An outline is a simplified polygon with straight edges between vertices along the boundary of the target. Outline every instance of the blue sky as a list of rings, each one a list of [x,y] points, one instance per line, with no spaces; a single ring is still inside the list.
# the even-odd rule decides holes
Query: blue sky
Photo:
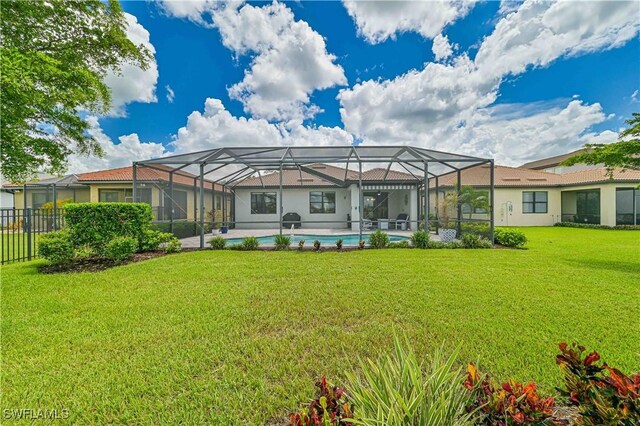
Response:
[[[495,157],[499,161],[510,165],[572,150],[587,142],[612,140],[632,111],[640,111],[640,77],[639,2],[612,2],[578,4],[478,2],[461,7],[454,2],[405,4],[324,2],[248,3],[229,6],[206,0],[195,2],[121,2],[134,31],[155,49],[156,69],[149,72],[127,70],[111,84],[118,107],[111,116],[95,117],[94,135],[107,147],[103,166],[120,166],[139,156],[155,156],[228,144],[342,144],[358,140],[373,144],[407,143],[458,152]],[[434,39],[445,48],[443,54],[435,56]],[[90,167],[80,159],[70,166],[82,170]],[[171,102],[167,98],[167,85],[175,93]],[[261,63],[268,71],[261,73],[256,64]],[[230,94],[234,86],[240,87],[235,95]],[[271,73],[277,81],[271,87]]]

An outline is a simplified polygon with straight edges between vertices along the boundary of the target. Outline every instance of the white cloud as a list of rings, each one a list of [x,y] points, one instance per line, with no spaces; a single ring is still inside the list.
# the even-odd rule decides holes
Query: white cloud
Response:
[[[69,166],[69,173],[80,173],[111,168],[130,166],[134,160],[145,159],[162,156],[166,150],[161,143],[142,143],[136,133],[119,137],[119,143],[114,143],[109,136],[105,134],[101,128],[97,117],[93,116],[89,116],[85,119],[90,125],[89,134],[95,138],[102,148],[104,152],[104,156],[100,158],[93,156],[89,157],[76,155],[76,154],[71,155],[68,162]]]
[[[274,124],[262,119],[236,117],[226,110],[220,99],[207,98],[205,102],[204,112],[195,111],[190,114],[184,127],[180,128],[172,143],[176,153],[185,153],[225,146],[253,146],[258,145],[273,146],[296,145],[349,145],[353,143],[353,137],[338,127],[309,127],[298,124],[288,127],[282,124]]]
[[[111,89],[112,95],[112,108],[109,115],[116,116],[125,116],[126,112],[125,107],[127,103],[138,102],[149,103],[158,101],[155,93],[158,76],[158,68],[154,59],[150,64],[147,70],[143,70],[140,68],[131,64],[122,64],[120,75],[110,71],[105,78],[105,84]],[[137,18],[131,14],[125,13],[126,20],[128,25],[126,31],[128,38],[137,45],[143,44],[151,53],[155,55],[155,47],[151,44],[149,32],[142,25],[137,22]]]
[[[440,61],[449,57],[453,54],[453,47],[449,41],[447,36],[443,36],[442,34],[438,34],[433,40],[432,51],[434,54],[436,61]]]
[[[490,77],[522,73],[528,66],[545,66],[562,56],[572,56],[621,46],[635,36],[640,28],[638,3],[633,1],[622,2],[599,1],[581,2],[579,6],[574,2],[552,2],[525,1],[516,12],[508,15],[498,22],[492,34],[483,41],[475,59],[476,64]]]
[[[639,90],[636,90],[632,93],[631,98],[631,102],[634,103],[640,103],[639,94]]]
[[[381,43],[389,38],[394,39],[398,33],[412,31],[430,39],[441,33],[447,25],[466,15],[476,2],[459,0],[439,1],[354,1],[348,0],[343,2],[349,14],[354,20],[359,34],[371,43]]]
[[[461,129],[456,136],[464,143],[452,143],[459,151],[486,157],[495,158],[499,164],[518,165],[524,162],[562,154],[582,147],[585,143],[609,137],[612,132],[608,131],[600,133],[585,133],[590,127],[607,119],[600,104],[586,104],[579,100],[571,100],[566,105],[540,109],[540,105],[505,104],[478,111],[465,129]],[[524,116],[518,113],[525,110]]]
[[[215,26],[220,32],[223,44],[237,55],[255,55],[242,81],[230,87],[228,91],[231,98],[242,102],[245,111],[253,116],[270,120],[301,120],[312,117],[321,110],[310,102],[310,96],[314,91],[347,84],[343,68],[335,63],[336,57],[327,51],[325,40],[304,21],[296,21],[292,12],[286,5],[276,2],[259,7],[239,2],[230,3],[205,1],[187,5],[170,2],[162,3],[165,10],[174,16],[187,18],[206,26]]]
[[[167,100],[169,103],[173,103],[175,96],[175,94],[172,88],[167,84],[165,87],[166,92],[166,96]]]
[[[340,91],[341,116],[346,130],[369,143],[410,143],[438,149],[495,156],[500,162],[519,163],[524,155],[540,156],[554,150],[550,146],[556,146],[559,152],[576,147],[589,127],[606,119],[599,104],[587,105],[575,100],[559,110],[558,105],[523,115],[509,117],[503,113],[499,121],[495,116],[498,109],[489,107],[497,100],[501,83],[506,76],[519,74],[532,66],[545,66],[557,58],[619,46],[638,32],[637,3],[584,3],[579,7],[545,2],[527,1],[515,12],[505,15],[498,23],[494,32],[483,41],[476,57],[473,61],[464,53],[444,63],[428,63],[420,70],[413,70],[391,80],[370,80]],[[571,126],[563,126],[554,120],[554,113],[574,121]],[[549,129],[541,132],[544,138],[537,139],[532,124],[544,129],[547,122]],[[531,109],[531,105],[513,105],[509,107]],[[518,141],[532,151],[528,154],[518,145]],[[484,134],[495,134],[496,138],[483,137]],[[517,138],[518,132],[528,137]],[[474,126],[485,126],[475,131]]]
[[[220,2],[216,0],[162,0],[161,7],[170,15],[179,18],[185,18],[200,24],[209,26],[211,22],[206,19],[209,11],[217,7]]]

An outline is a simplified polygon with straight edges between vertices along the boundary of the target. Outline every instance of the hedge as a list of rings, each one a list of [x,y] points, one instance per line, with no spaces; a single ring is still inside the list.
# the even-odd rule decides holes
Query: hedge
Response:
[[[149,229],[152,219],[151,207],[144,203],[73,203],[65,205],[65,225],[69,230],[74,246],[88,245],[99,253],[103,252],[107,243],[118,237],[131,237],[138,241],[143,240],[145,230]]]
[[[593,229],[616,230],[640,230],[640,225],[617,225],[613,226],[594,224],[583,223],[567,222],[558,222],[553,226],[560,227],[582,228],[589,229]]]

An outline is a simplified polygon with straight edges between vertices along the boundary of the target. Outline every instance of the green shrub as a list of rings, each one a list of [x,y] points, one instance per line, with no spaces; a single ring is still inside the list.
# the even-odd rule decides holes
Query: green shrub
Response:
[[[227,242],[226,239],[221,236],[217,236],[208,241],[208,243],[212,249],[217,250],[224,250]]]
[[[171,236],[168,241],[164,244],[164,252],[169,254],[170,253],[177,253],[181,252],[182,247],[182,243],[179,239],[174,236],[170,234]]]
[[[299,240],[298,245],[298,249],[301,250],[303,249],[305,244],[305,240]]]
[[[145,231],[150,228],[152,216],[149,204],[139,203],[72,203],[66,205],[64,213],[66,226],[69,230],[73,247],[88,245],[99,254],[103,254],[107,244],[114,239],[120,237],[131,237],[137,242],[143,240]]]
[[[617,225],[613,226],[594,224],[583,223],[569,222],[559,222],[554,224],[554,226],[559,227],[583,228],[590,229],[616,230],[640,230],[640,225]]]
[[[314,248],[315,251],[319,251],[321,247],[321,242],[319,240],[315,240],[313,244]]]
[[[464,377],[460,368],[454,368],[458,350],[447,356],[438,350],[428,362],[420,362],[405,338],[404,345],[396,335],[394,342],[394,350],[392,354],[385,355],[376,361],[360,362],[361,373],[357,375],[346,373],[348,381],[348,395],[354,406],[354,414],[359,423],[363,425],[422,425],[426,426],[471,424],[472,415],[465,411],[470,402],[470,393],[463,387]]]
[[[521,248],[525,246],[528,240],[524,233],[517,230],[496,228],[494,234],[495,242],[498,244],[509,247],[517,248]]]
[[[491,234],[491,229],[489,224],[480,222],[476,223],[473,222],[469,223],[461,223],[461,235],[468,234],[473,234],[489,239]]]
[[[276,235],[274,239],[275,245],[276,250],[288,250],[291,244],[291,239],[289,236],[278,234],[280,235]]]
[[[424,231],[417,231],[412,234],[410,238],[412,246],[417,248],[424,249],[429,248],[430,236],[428,232]]]
[[[254,236],[248,236],[250,237],[245,237],[242,241],[241,245],[243,249],[249,251],[253,250],[257,250],[259,246],[259,240]]]
[[[145,252],[154,251],[162,249],[165,253],[179,252],[181,248],[181,243],[172,233],[156,231],[158,230],[147,229],[143,234],[142,240],[138,243],[138,252]]]
[[[389,243],[389,238],[388,234],[380,230],[377,230],[369,235],[368,240],[369,245],[373,248],[380,249],[387,247]]]
[[[336,239],[336,246],[337,250],[341,250],[343,246],[343,241],[342,239],[338,239],[337,241]]]
[[[409,242],[408,240],[401,240],[403,241],[390,242],[387,247],[390,248],[408,248],[410,247]]]
[[[360,240],[358,243],[358,249],[362,250],[363,249],[365,248],[366,242],[364,240]]]
[[[488,248],[493,247],[490,241],[475,234],[465,234],[460,238],[460,242],[464,248],[471,249]]]
[[[237,244],[232,244],[228,246],[228,249],[231,250],[235,250],[237,251],[244,250],[244,245],[243,247],[242,243],[235,243]]]
[[[107,243],[104,249],[104,256],[109,259],[117,261],[125,260],[131,257],[136,253],[138,245],[137,240],[132,237],[122,236],[114,239]]]
[[[64,230],[45,233],[38,238],[38,255],[53,264],[61,264],[66,263],[73,259],[75,255],[75,251],[69,232]]]

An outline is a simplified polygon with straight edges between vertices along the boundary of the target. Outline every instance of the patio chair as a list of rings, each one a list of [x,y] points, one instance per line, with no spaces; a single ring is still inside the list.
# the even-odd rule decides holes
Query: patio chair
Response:
[[[371,230],[373,226],[373,222],[369,219],[363,219],[362,222],[362,229],[365,230]]]
[[[394,222],[395,224],[395,228],[396,230],[400,229],[404,230],[408,229],[409,217],[409,215],[404,213],[400,213],[402,214],[399,214]]]

